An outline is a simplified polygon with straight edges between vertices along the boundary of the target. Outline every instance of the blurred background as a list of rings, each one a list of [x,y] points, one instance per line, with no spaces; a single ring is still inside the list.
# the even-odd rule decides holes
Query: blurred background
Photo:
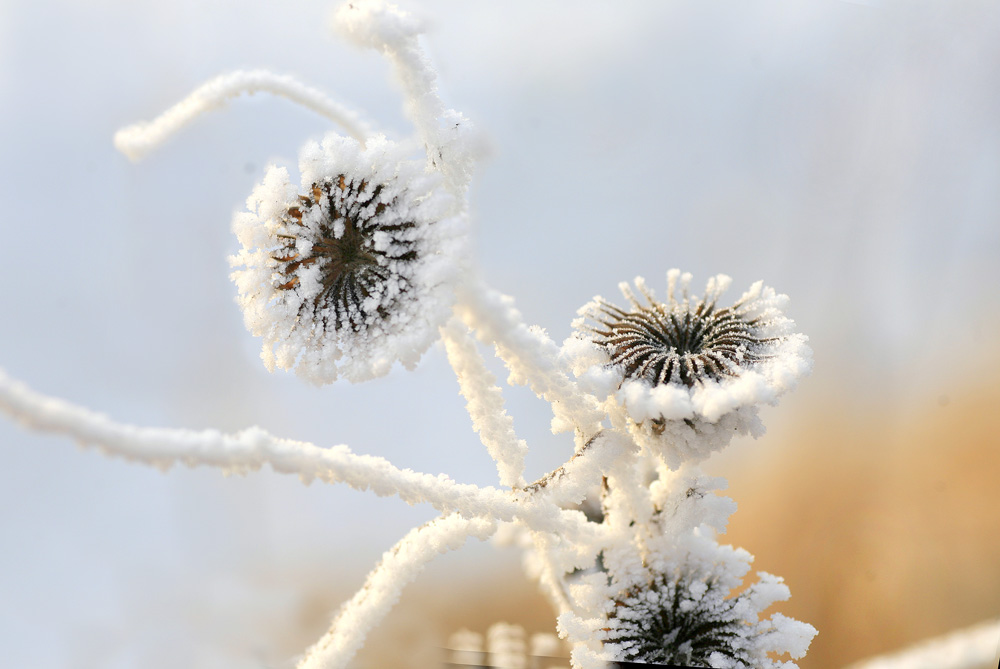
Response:
[[[590,1],[492,4],[430,0],[405,4],[428,18],[427,47],[439,71],[443,99],[478,124],[492,146],[471,192],[478,258],[487,281],[515,298],[526,318],[562,341],[578,306],[638,274],[661,287],[671,266],[693,272],[696,284],[721,271],[734,277],[733,297],[758,278],[791,297],[788,313],[811,338],[816,370],[779,408],[765,410],[766,437],[737,442],[705,468],[728,479],[739,508],[723,538],[757,555],[756,568],[784,576],[794,595],[777,609],[820,629],[802,669],[833,667],[1000,615],[1000,386],[1000,39],[1000,4],[986,1],[693,0],[623,4]],[[255,95],[200,120],[141,164],[129,164],[110,144],[117,127],[152,117],[219,72],[260,67],[295,75],[368,114],[392,138],[411,134],[387,65],[376,53],[354,51],[329,34],[329,2],[246,3],[229,0],[121,1],[1,0],[0,10],[0,231],[0,366],[35,388],[136,424],[234,431],[256,423],[275,434],[387,457],[397,465],[493,485],[496,471],[471,429],[441,347],[429,350],[418,369],[360,385],[307,386],[289,374],[268,374],[258,359],[259,342],[244,331],[226,258],[238,249],[228,224],[271,162],[295,168],[298,147],[330,129],[325,120],[283,101]],[[0,630],[5,667],[54,668],[290,667],[385,550],[434,510],[264,471],[233,479],[208,469],[157,472],[0,423]],[[481,631],[500,619],[551,632],[554,617],[520,572],[517,553],[474,542],[433,564],[374,636],[356,667],[435,667],[446,636],[462,625]],[[564,462],[573,446],[548,432],[549,408],[521,387],[508,392],[509,411],[531,447],[529,479]]]

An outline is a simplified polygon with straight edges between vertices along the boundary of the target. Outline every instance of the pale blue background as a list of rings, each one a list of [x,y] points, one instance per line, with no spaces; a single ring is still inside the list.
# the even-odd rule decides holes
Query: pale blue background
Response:
[[[561,341],[577,308],[597,293],[615,297],[617,282],[641,273],[656,287],[669,267],[680,266],[701,281],[717,272],[730,273],[739,289],[760,278],[793,297],[789,312],[812,339],[818,370],[784,411],[817,402],[824,388],[885,399],[889,408],[919,397],[947,395],[956,379],[994,354],[1000,287],[1000,47],[997,3],[966,1],[851,3],[832,0],[609,3],[468,3],[429,0],[421,5],[432,26],[427,44],[441,75],[443,97],[486,131],[493,149],[471,192],[481,270],[495,286],[515,296],[526,317]],[[34,387],[138,424],[234,430],[256,423],[280,435],[384,455],[396,464],[487,485],[495,480],[493,467],[471,431],[441,349],[429,351],[418,371],[358,386],[308,387],[290,375],[266,373],[235,305],[225,257],[237,249],[228,224],[271,160],[292,166],[301,143],[328,130],[325,120],[280,100],[257,96],[202,119],[144,163],[132,165],[110,145],[115,128],[152,117],[216,73],[257,66],[293,74],[368,113],[395,137],[410,133],[386,64],[376,53],[351,50],[328,33],[329,2],[254,3],[195,0],[156,2],[0,2],[0,365]],[[230,480],[211,470],[159,472],[77,450],[64,440],[26,434],[0,421],[0,664],[9,668],[262,666],[231,649],[268,643],[264,630],[278,635],[314,573],[352,589],[381,552],[432,510],[265,472]],[[517,426],[533,447],[529,474],[539,474],[568,457],[569,444],[548,434],[548,409],[524,390],[509,395]],[[773,435],[787,418],[777,410],[767,415]],[[469,552],[488,564],[489,549]]]

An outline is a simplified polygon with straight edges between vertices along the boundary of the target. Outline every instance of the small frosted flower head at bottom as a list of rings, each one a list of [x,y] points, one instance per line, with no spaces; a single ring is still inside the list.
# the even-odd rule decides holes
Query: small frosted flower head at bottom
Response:
[[[268,368],[294,369],[301,376],[317,384],[332,382],[340,375],[357,382],[386,374],[396,360],[411,368],[437,336],[437,329],[449,312],[465,239],[465,227],[454,199],[440,187],[440,175],[426,172],[422,162],[406,160],[397,146],[380,137],[370,139],[364,149],[353,139],[330,135],[320,144],[307,145],[300,157],[303,195],[292,186],[285,168],[271,167],[248,201],[248,211],[237,215],[232,226],[244,248],[231,260],[246,324],[251,333],[264,338],[262,357]]]
[[[789,591],[780,578],[764,573],[759,574],[760,580],[736,596],[729,596],[735,581],[731,572],[735,566],[738,575],[749,556],[744,552],[721,546],[716,548],[724,559],[719,564],[697,567],[687,562],[667,571],[649,571],[647,580],[622,591],[615,597],[606,621],[605,649],[617,660],[726,669],[791,669],[795,664],[772,659],[768,653],[790,654],[793,658],[803,656],[816,632],[813,626],[774,613],[769,619],[759,620],[759,614],[774,602],[788,599]]]
[[[732,281],[723,274],[709,280],[703,297],[689,296],[690,275],[673,269],[668,274],[668,300],[659,302],[640,277],[634,281],[643,302],[626,282],[619,285],[631,307],[624,310],[598,297],[580,309],[576,335],[563,348],[577,374],[599,394],[610,394],[629,419],[630,426],[641,443],[658,446],[672,468],[687,460],[699,460],[726,445],[736,433],[759,435],[764,431],[756,415],[756,405],[774,402],[811,368],[811,354],[804,335],[793,333],[794,324],[782,311],[788,298],[757,282],[733,306],[719,308],[717,302]]]

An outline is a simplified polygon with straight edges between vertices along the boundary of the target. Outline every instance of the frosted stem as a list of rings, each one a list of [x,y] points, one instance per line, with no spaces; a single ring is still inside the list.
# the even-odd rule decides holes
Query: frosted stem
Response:
[[[69,436],[82,444],[97,446],[106,454],[165,468],[179,462],[189,466],[208,465],[239,473],[256,470],[268,463],[275,472],[297,474],[305,480],[317,478],[330,483],[341,482],[359,490],[371,490],[379,496],[396,495],[410,504],[426,502],[443,513],[456,512],[466,517],[489,517],[509,521],[519,519],[532,529],[587,535],[591,533],[583,513],[564,510],[540,500],[519,500],[496,488],[457,483],[443,474],[437,476],[397,468],[383,458],[352,453],[345,445],[322,448],[309,443],[277,438],[257,426],[230,436],[215,430],[198,431],[162,428],[146,428],[117,423],[105,416],[62,400],[37,393],[0,371],[0,412],[36,430]]]
[[[359,45],[379,50],[392,65],[405,97],[405,112],[413,123],[426,148],[429,164],[444,175],[449,188],[457,195],[463,194],[470,179],[473,145],[461,140],[472,125],[460,113],[446,108],[438,94],[437,75],[419,42],[423,29],[422,22],[410,14],[378,0],[358,0],[342,5],[335,15],[335,27],[346,37]]]
[[[900,652],[876,657],[850,665],[847,669],[976,669],[993,665],[1000,655],[1000,619],[980,623],[971,627],[953,632],[944,636],[924,641]]]
[[[509,382],[527,385],[538,395],[552,404],[554,414],[553,431],[575,428],[587,440],[599,431],[604,414],[598,407],[596,399],[581,391],[558,362],[559,348],[540,328],[529,328],[523,321],[520,314],[513,305],[513,300],[477,281],[460,292],[457,313],[484,343],[496,345],[498,353],[510,369]]]
[[[605,523],[616,532],[620,532],[622,536],[631,536],[631,542],[645,559],[648,550],[649,534],[654,508],[649,489],[649,482],[643,479],[645,458],[638,457],[627,459],[620,459],[611,466],[605,469],[608,487],[603,500]]]
[[[439,120],[445,112],[445,107],[437,92],[436,74],[421,47],[416,36],[409,36],[384,45],[383,52],[395,69],[396,75],[403,87],[406,100],[405,109],[421,137],[432,151],[440,148],[441,144]]]
[[[371,130],[358,114],[331,99],[317,89],[310,87],[287,75],[279,75],[263,70],[235,71],[217,77],[200,86],[187,97],[164,112],[152,121],[134,124],[121,129],[114,136],[115,147],[133,161],[137,161],[156,148],[203,113],[223,107],[229,100],[243,94],[263,92],[286,98],[334,121],[363,146]]]
[[[547,594],[557,610],[557,615],[574,611],[566,590],[566,585],[561,570],[557,569],[552,554],[551,544],[552,540],[551,536],[543,533],[533,532],[531,536],[536,553],[541,564],[541,568],[538,577],[539,583]]]
[[[496,464],[501,484],[512,487],[523,487],[525,482],[523,477],[527,444],[515,434],[512,418],[505,411],[502,392],[495,382],[466,327],[456,319],[452,319],[447,325],[441,328],[448,357],[458,379],[461,394],[467,401],[467,407],[473,426]]]
[[[531,495],[561,506],[580,504],[587,495],[597,489],[605,472],[611,470],[622,457],[634,453],[634,443],[618,434],[610,431],[602,431],[593,437],[564,464],[523,488],[522,494]]]
[[[404,587],[413,581],[430,561],[440,554],[460,548],[468,537],[474,536],[484,541],[496,531],[496,522],[485,519],[469,519],[453,514],[441,517],[412,530],[391,549],[383,554],[381,561],[368,576],[363,586],[340,610],[327,633],[309,649],[297,665],[297,669],[343,669],[361,647],[371,629],[377,625],[397,602]]]
[[[589,494],[598,490],[603,473],[617,467],[624,457],[634,453],[634,444],[617,434],[602,431],[589,441],[564,465],[551,472],[523,489],[522,493],[559,505],[579,504]],[[540,563],[539,580],[560,614],[576,611],[567,594],[565,579],[566,572],[553,557],[556,553],[553,543],[556,539],[555,535],[532,532],[532,540]],[[602,546],[607,545],[608,524],[590,523],[591,537],[578,536],[567,539],[572,546],[578,561],[586,555],[586,561],[592,561]]]

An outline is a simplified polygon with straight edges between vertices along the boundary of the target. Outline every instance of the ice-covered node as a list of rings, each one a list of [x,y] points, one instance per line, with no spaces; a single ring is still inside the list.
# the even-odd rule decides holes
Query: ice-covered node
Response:
[[[459,271],[465,234],[452,197],[440,186],[440,175],[426,171],[424,162],[406,160],[398,147],[380,137],[370,139],[364,149],[353,139],[330,135],[320,144],[308,145],[300,157],[301,192],[291,185],[286,169],[271,167],[248,201],[248,211],[237,215],[233,226],[244,248],[232,261],[247,328],[264,339],[262,357],[269,368],[292,369],[314,383],[327,383],[342,375],[355,382],[386,374],[396,360],[410,368],[437,337],[437,328],[447,317],[452,299],[452,284]]]
[[[636,293],[626,282],[619,285],[630,306],[621,309],[598,296],[579,311],[581,317],[574,324],[578,333],[563,348],[577,374],[599,394],[609,393],[628,416],[630,428],[641,442],[656,446],[672,468],[689,459],[700,459],[726,445],[735,433],[758,435],[763,432],[754,407],[765,402],[772,404],[811,368],[811,354],[804,335],[794,333],[794,323],[782,313],[788,298],[757,282],[731,306],[718,306],[719,299],[732,281],[723,274],[710,279],[702,297],[689,295],[691,276],[672,269],[667,274],[668,289],[665,302],[657,299],[641,277],[635,280]]]

